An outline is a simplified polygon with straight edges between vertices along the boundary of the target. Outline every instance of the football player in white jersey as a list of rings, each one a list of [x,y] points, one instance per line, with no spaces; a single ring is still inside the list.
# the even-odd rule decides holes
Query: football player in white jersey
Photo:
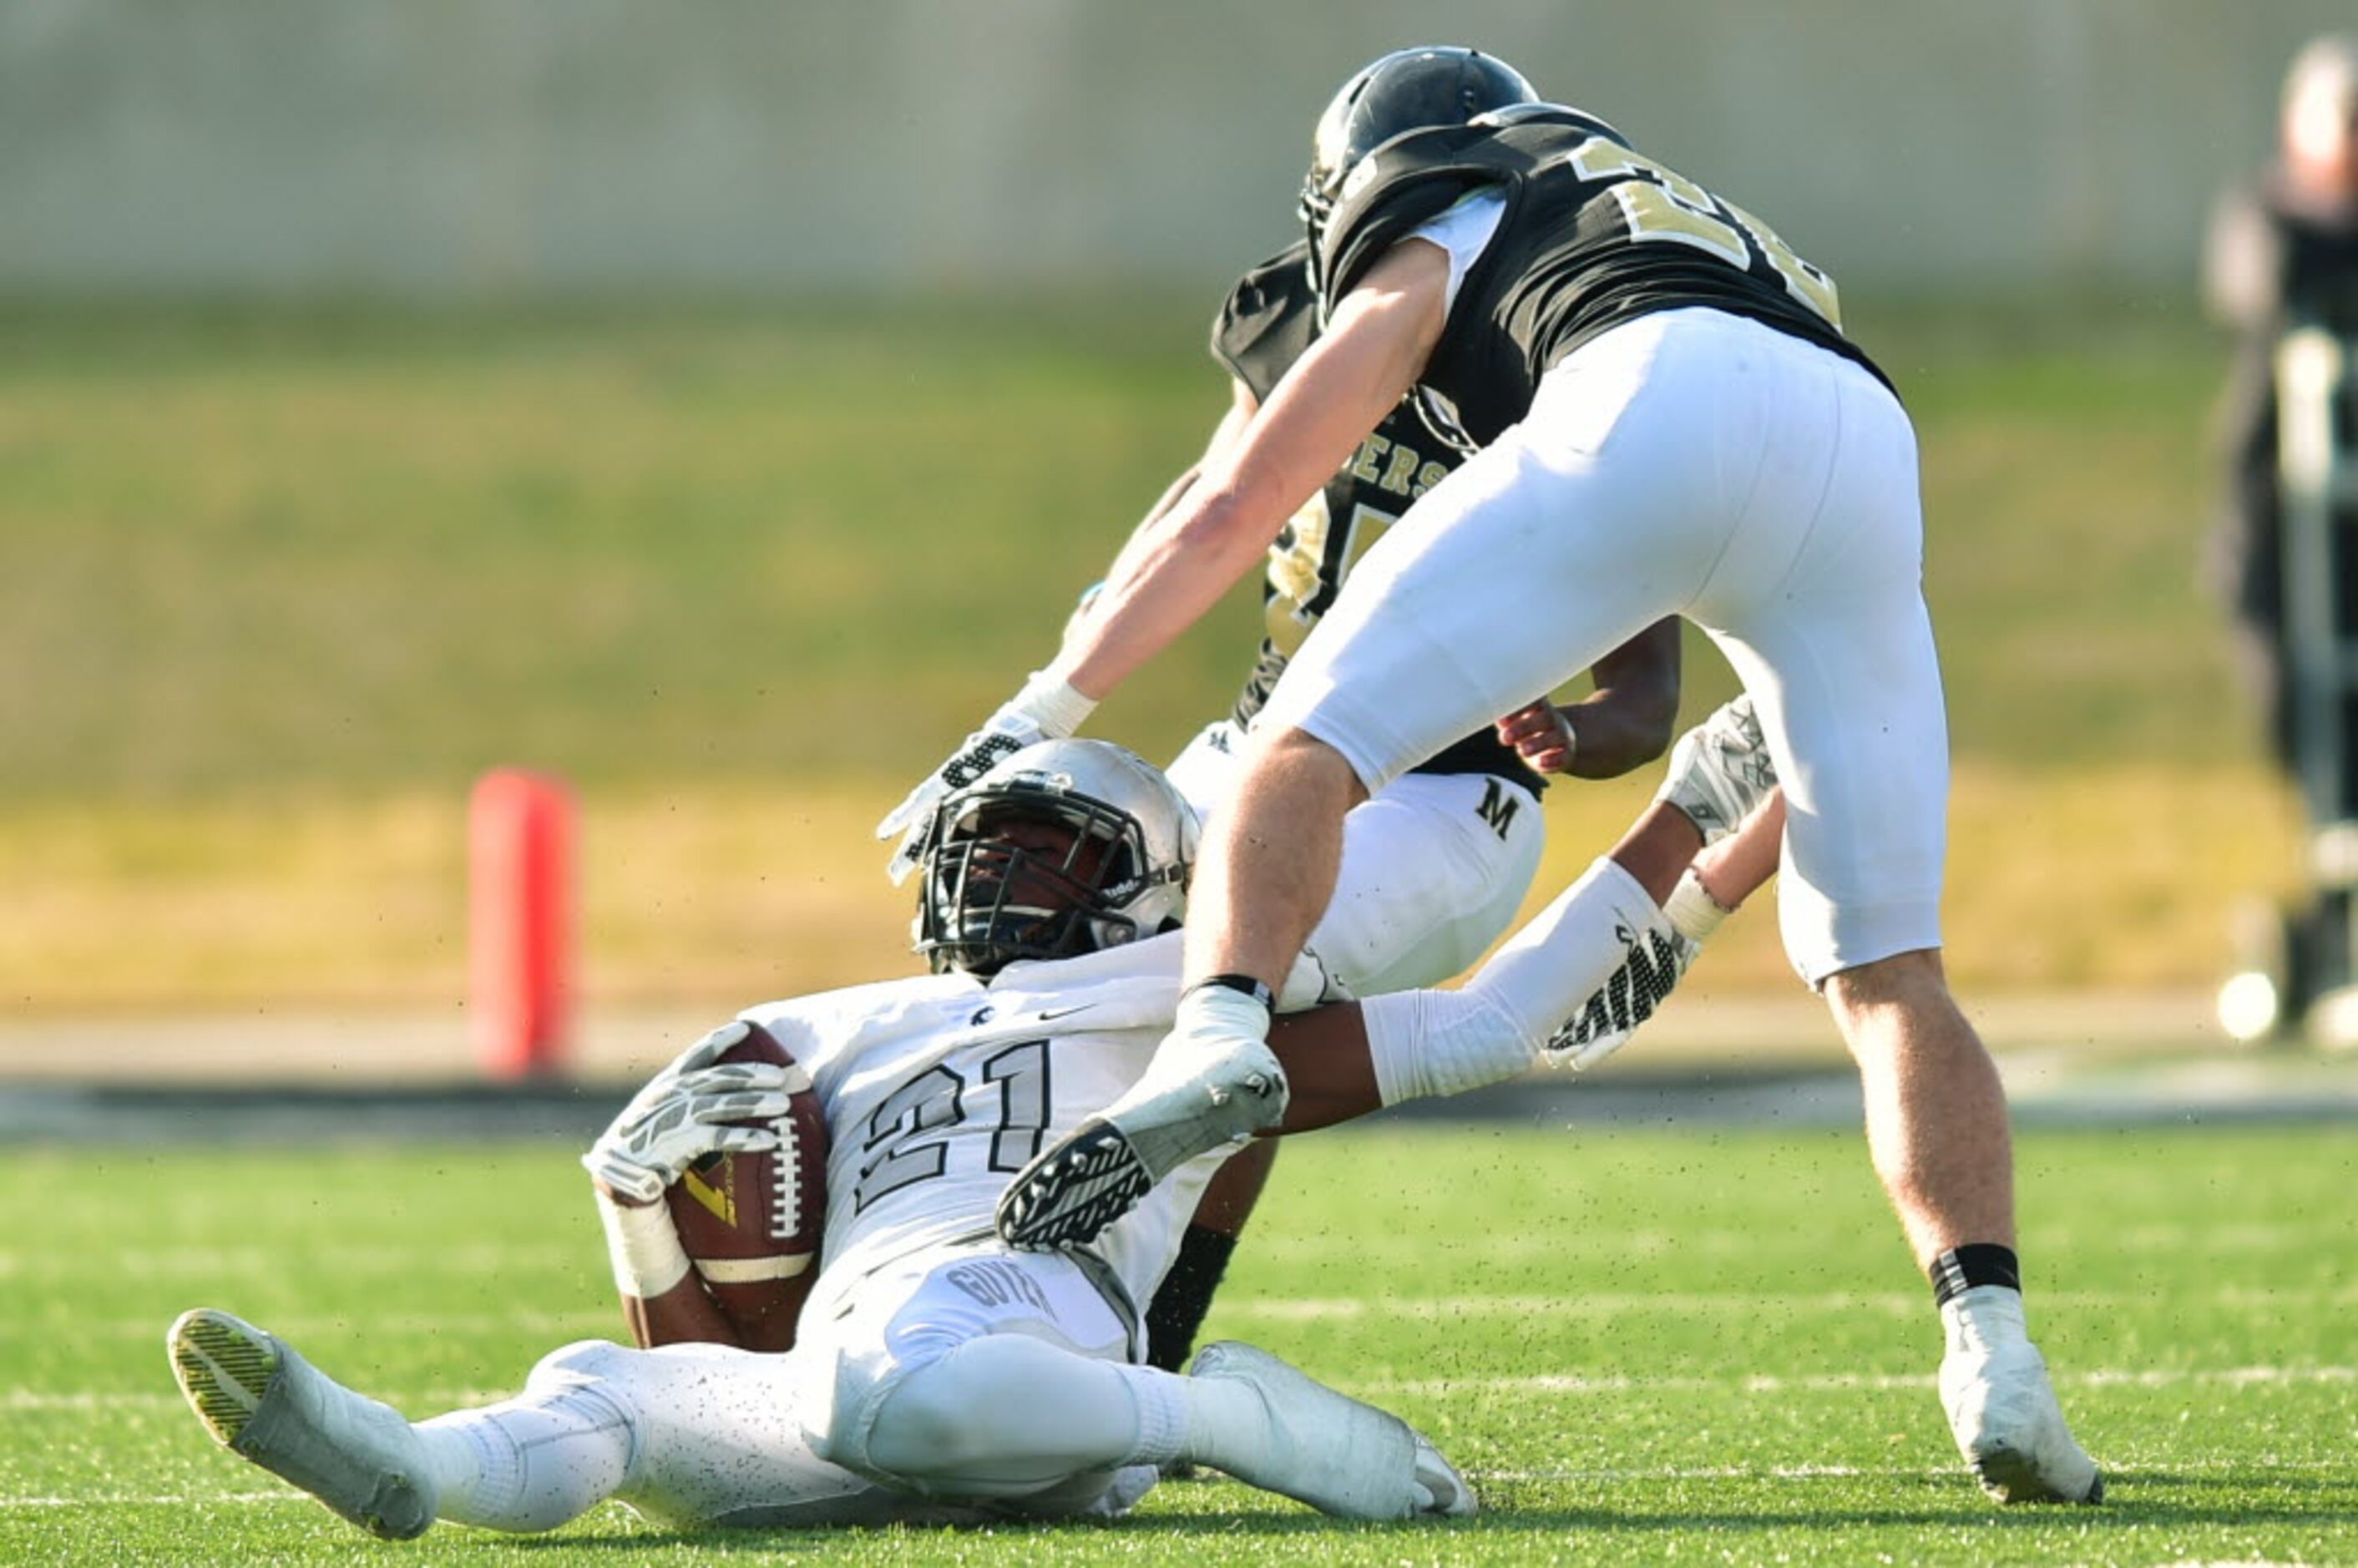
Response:
[[[211,1308],[185,1314],[168,1336],[176,1377],[214,1437],[379,1536],[411,1538],[442,1519],[511,1531],[551,1530],[611,1497],[670,1525],[800,1525],[1120,1513],[1173,1461],[1200,1462],[1341,1517],[1391,1519],[1472,1512],[1467,1483],[1412,1428],[1245,1345],[1208,1346],[1184,1377],[1141,1365],[1139,1320],[1214,1160],[1191,1160],[1084,1249],[1050,1255],[1010,1250],[992,1235],[993,1209],[1010,1173],[1131,1085],[1172,1018],[1179,989],[1174,945],[1196,836],[1193,813],[1152,766],[1107,742],[1063,740],[1021,751],[940,806],[925,854],[920,933],[938,973],[758,1007],[692,1048],[636,1098],[589,1154],[621,1289],[643,1339],[681,1339],[700,1320],[674,1311],[699,1292],[660,1196],[692,1160],[765,1136],[737,1122],[779,1116],[806,1074],[832,1132],[823,1271],[785,1354],[694,1342],[642,1350],[585,1341],[546,1357],[516,1399],[416,1422],[326,1378],[280,1338]],[[1661,911],[1711,810],[1690,800],[1686,813],[1662,806],[1456,992],[1417,991],[1301,1012],[1278,1032],[1293,1079],[1287,1130],[1308,1130],[1407,1098],[1460,1091],[1521,1073],[1547,1054],[1593,1055],[1613,1045],[1607,981],[1639,944],[1685,946]],[[716,1060],[748,1032],[757,1022],[795,1056],[794,1068]],[[1716,809],[1736,816],[1755,801],[1708,763]],[[1305,960],[1280,1005],[1315,1003],[1325,977]]]

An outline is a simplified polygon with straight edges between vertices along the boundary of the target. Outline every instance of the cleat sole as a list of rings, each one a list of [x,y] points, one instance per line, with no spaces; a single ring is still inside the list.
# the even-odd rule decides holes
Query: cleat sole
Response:
[[[1100,1119],[1084,1124],[1051,1158],[1018,1174],[999,1206],[998,1230],[1008,1244],[1028,1250],[1063,1250],[1087,1244],[1135,1206],[1155,1184],[1152,1174],[1120,1130]]]
[[[1972,1467],[1981,1485],[1990,1496],[2003,1504],[2051,1503],[2098,1505],[2104,1501],[2104,1485],[2101,1473],[2095,1476],[2086,1496],[2077,1498],[2067,1498],[2039,1477],[2036,1465],[2029,1455],[2008,1449],[1995,1450],[1977,1458]]]
[[[203,1424],[221,1445],[233,1448],[257,1410],[278,1368],[278,1358],[269,1344],[253,1339],[224,1319],[200,1310],[185,1314],[170,1334],[171,1358],[177,1381]]]

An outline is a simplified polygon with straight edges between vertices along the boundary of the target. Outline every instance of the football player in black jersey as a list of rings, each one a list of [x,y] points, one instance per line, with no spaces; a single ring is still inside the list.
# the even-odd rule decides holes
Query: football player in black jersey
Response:
[[[1456,740],[1415,767],[1347,820],[1337,888],[1308,944],[1351,994],[1363,997],[1436,983],[1468,966],[1503,933],[1531,883],[1543,845],[1536,773],[1616,777],[1662,754],[1671,738],[1679,701],[1679,628],[1668,617],[1595,662],[1591,695],[1563,708],[1546,700]],[[1230,716],[1206,727],[1169,770],[1172,779],[1207,821],[1235,780],[1248,727],[1357,561],[1422,495],[1459,465],[1464,455],[1405,401],[1392,410],[1270,544],[1263,580],[1264,629],[1255,663]],[[1231,376],[1231,406],[1200,462],[1173,484],[1133,537],[1151,538],[1155,523],[1221,456],[1318,332],[1307,243],[1298,242],[1249,270],[1231,290],[1211,331],[1210,352]],[[1275,1156],[1275,1142],[1258,1140],[1229,1161],[1213,1184],[1148,1317],[1155,1365],[1182,1366]]]
[[[1678,708],[1680,636],[1675,618],[1665,618],[1595,661],[1588,697],[1563,708],[1543,699],[1453,741],[1416,765],[1347,823],[1338,886],[1308,944],[1349,994],[1363,997],[1434,984],[1463,971],[1503,934],[1530,888],[1544,847],[1538,797],[1547,773],[1614,778],[1660,756],[1670,742]],[[1262,584],[1263,632],[1256,659],[1229,717],[1207,725],[1169,769],[1173,781],[1207,820],[1235,781],[1247,729],[1356,564],[1412,504],[1465,460],[1462,446],[1409,399],[1393,409],[1269,543]],[[1307,243],[1300,240],[1249,270],[1230,290],[1211,330],[1209,351],[1231,379],[1231,404],[1200,461],[1171,485],[1132,538],[1151,541],[1156,523],[1220,457],[1318,334],[1317,302]],[[1274,1142],[1258,1141],[1229,1162],[1211,1188],[1149,1316],[1155,1365],[1181,1366],[1276,1154]],[[1468,113],[1527,99],[1528,83],[1487,59],[1458,96]],[[1401,131],[1426,124],[1428,106],[1393,97],[1382,110]]]
[[[1496,62],[1459,49],[1391,54],[1354,76],[1321,119],[1304,203],[1323,329],[1223,455],[1119,562],[1087,622],[998,719],[1069,725],[1202,613],[1412,390],[1476,450],[1367,556],[1280,681],[1252,733],[1240,784],[1211,825],[1185,948],[1190,988],[1155,1066],[1135,1089],[1016,1179],[1017,1241],[1081,1242],[1107,1191],[1154,1180],[1182,1153],[1245,1136],[1283,1113],[1285,1081],[1266,1044],[1269,985],[1292,963],[1335,888],[1344,816],[1419,761],[1498,713],[1514,711],[1666,614],[1695,621],[1728,656],[1754,700],[1788,806],[1779,918],[1794,964],[1823,992],[1863,1073],[1873,1159],[1937,1300],[1946,1339],[1939,1389],[1961,1452],[2000,1500],[2097,1500],[2101,1476],[2070,1433],[2022,1316],[2006,1100],[1992,1061],[1947,989],[1939,949],[1948,764],[1944,706],[1922,579],[1915,434],[1887,380],[1842,332],[1834,284],[1757,218],[1637,148],[1595,115],[1535,101],[1465,114]],[[1399,97],[1433,105],[1422,128],[1374,140],[1360,133]]]

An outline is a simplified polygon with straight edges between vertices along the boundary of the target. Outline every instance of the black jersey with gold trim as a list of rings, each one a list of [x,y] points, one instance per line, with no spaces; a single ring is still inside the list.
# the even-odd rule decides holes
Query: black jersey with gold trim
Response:
[[[1335,600],[1350,568],[1413,502],[1463,460],[1403,403],[1361,442],[1353,459],[1289,521],[1271,546],[1263,587],[1264,633],[1255,666],[1239,696],[1232,717],[1243,725],[1260,710],[1293,653]],[[1317,313],[1306,243],[1298,242],[1249,270],[1233,288],[1212,330],[1212,354],[1261,402],[1316,337]],[[1544,784],[1487,727],[1451,745],[1414,771],[1433,773],[1490,773],[1538,791]]]
[[[1653,312],[1702,306],[1752,319],[1855,361],[1882,379],[1882,371],[1842,334],[1835,285],[1756,218],[1629,146],[1600,121],[1561,106],[1527,104],[1456,125],[1410,132],[1379,146],[1347,174],[1335,211],[1324,224],[1315,273],[1324,309],[1348,291],[1386,251],[1467,196],[1490,189],[1504,197],[1504,214],[1485,252],[1465,277],[1420,384],[1448,401],[1467,437],[1485,445],[1523,417],[1543,372],[1574,349],[1617,325]]]

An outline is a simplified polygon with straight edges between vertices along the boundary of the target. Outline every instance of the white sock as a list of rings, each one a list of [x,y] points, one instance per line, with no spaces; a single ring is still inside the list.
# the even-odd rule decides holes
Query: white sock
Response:
[[[1189,1423],[1188,1392],[1195,1386],[1193,1379],[1148,1366],[1114,1364],[1114,1368],[1128,1388],[1137,1412],[1138,1431],[1134,1448],[1125,1458],[1126,1463],[1161,1465],[1184,1456]]]
[[[1275,1441],[1267,1403],[1257,1388],[1238,1379],[1178,1379],[1184,1403],[1185,1428],[1178,1457],[1210,1465],[1233,1475],[1260,1474],[1269,1467]]]
[[[1626,869],[1607,858],[1592,867],[1594,907],[1583,910],[1577,925],[1567,909],[1561,947],[1564,968],[1548,996],[1548,1006],[1564,1005],[1568,994],[1587,987],[1584,997],[1565,1007],[1545,1045],[1553,1062],[1577,1071],[1592,1065],[1620,1048],[1671,993],[1699,949],[1698,942],[1682,934]],[[1579,894],[1588,878],[1572,891]]]
[[[1677,935],[1652,898],[1626,869],[1605,856],[1479,969],[1467,988],[1496,996],[1542,1040],[1557,1035],[1585,1016],[1640,955],[1652,956],[1675,943]],[[1669,977],[1654,979],[1650,973],[1632,981],[1667,993]]]
[[[440,1519],[513,1532],[553,1530],[612,1495],[624,1482],[634,1444],[630,1414],[619,1402],[594,1389],[579,1386],[548,1392],[531,1392],[498,1405],[450,1414],[415,1425],[442,1486]]]
[[[1514,935],[1457,992],[1407,992],[1368,999],[1361,1007],[1374,1072],[1383,1103],[1455,1094],[1519,1076],[1550,1045],[1584,1049],[1601,1040],[1624,1039],[1675,981],[1679,966],[1671,955],[1679,938],[1661,911],[1626,869],[1605,857]]]
[[[439,1492],[438,1518],[470,1523],[481,1523],[474,1516],[479,1497],[504,1498],[515,1490],[519,1465],[516,1445],[493,1422],[471,1419],[489,1412],[470,1410],[412,1424],[424,1447]]]
[[[1380,1102],[1388,1106],[1419,1098],[1446,1097],[1518,1076],[1537,1062],[1540,1045],[1504,1008],[1466,991],[1410,990],[1367,999],[1360,1007]]]

